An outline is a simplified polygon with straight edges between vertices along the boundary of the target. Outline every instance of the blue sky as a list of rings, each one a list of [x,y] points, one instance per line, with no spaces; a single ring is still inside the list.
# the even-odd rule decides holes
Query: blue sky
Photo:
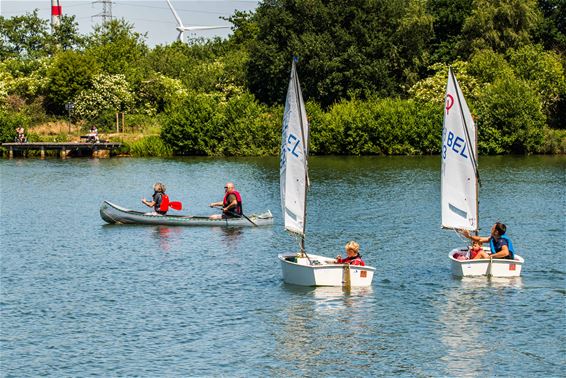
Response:
[[[146,43],[152,47],[158,44],[167,44],[176,40],[178,33],[175,28],[176,22],[165,0],[114,0],[112,4],[112,17],[117,18],[123,18],[134,25],[135,30],[141,33],[147,33]],[[231,25],[219,17],[227,17],[233,14],[235,10],[252,11],[258,6],[257,0],[171,0],[184,25],[189,26]],[[102,12],[102,4],[93,0],[60,0],[64,15],[76,15],[80,33],[86,34],[91,32],[93,26],[101,22],[101,17],[94,17]],[[51,0],[0,0],[0,15],[6,18],[23,15],[37,9],[39,17],[50,20],[51,16]],[[216,36],[225,37],[231,32],[229,28],[191,33],[190,37],[203,37],[208,38]]]

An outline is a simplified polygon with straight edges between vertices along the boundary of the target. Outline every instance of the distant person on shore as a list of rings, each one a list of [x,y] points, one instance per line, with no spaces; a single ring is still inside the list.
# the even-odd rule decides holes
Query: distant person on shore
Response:
[[[345,245],[345,249],[347,256],[346,258],[342,259],[341,255],[337,255],[335,263],[340,264],[347,264],[354,265],[365,266],[364,262],[361,255],[359,254],[360,246],[356,241],[350,241]]]
[[[461,235],[473,241],[477,241],[481,243],[490,243],[490,253],[487,253],[482,250],[472,259],[514,259],[514,249],[511,240],[505,235],[506,231],[506,225],[497,221],[492,227],[490,237],[483,237],[470,235],[468,230],[463,230]]]
[[[142,203],[149,207],[154,207],[154,212],[148,214],[155,215],[159,214],[164,216],[167,212],[169,207],[169,199],[165,192],[167,187],[163,184],[158,182],[153,185],[154,193],[152,196],[152,201],[148,201],[144,198],[142,198]]]
[[[235,189],[235,185],[231,182],[227,182],[224,188],[225,194],[223,200],[219,202],[214,202],[209,204],[210,207],[222,207],[222,214],[215,214],[210,216],[209,219],[218,219],[227,218],[242,217],[243,211],[243,207],[241,195]]]
[[[21,126],[20,126],[16,128],[16,134],[15,141],[17,143],[25,143],[27,142],[27,138],[25,136],[25,131],[23,127]]]
[[[96,126],[92,125],[90,129],[89,134],[87,134],[88,139],[86,139],[90,142],[97,143],[99,142],[98,131],[96,127]]]

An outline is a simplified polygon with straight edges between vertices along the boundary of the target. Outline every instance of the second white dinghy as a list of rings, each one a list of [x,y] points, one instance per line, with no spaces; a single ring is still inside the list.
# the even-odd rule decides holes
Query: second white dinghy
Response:
[[[441,193],[441,207],[442,227],[447,229],[466,230],[477,234],[479,221],[478,193],[479,180],[477,144],[477,130],[473,119],[453,71],[449,68],[449,74],[445,100],[444,122],[442,138]],[[515,253],[512,259],[482,259],[470,260],[467,253],[470,248],[460,248],[450,251],[449,256],[453,276],[474,276],[513,277],[520,276],[524,259]]]
[[[300,252],[286,253],[278,255],[282,270],[284,282],[303,286],[335,286],[356,287],[371,286],[375,268],[366,266],[343,264],[337,264],[333,258],[307,253],[305,249],[305,237],[307,190],[309,185],[308,170],[308,152],[309,130],[308,122],[296,69],[295,61],[293,61],[289,86],[287,94],[283,122],[282,139],[280,163],[280,192],[285,226],[286,230],[300,238]]]

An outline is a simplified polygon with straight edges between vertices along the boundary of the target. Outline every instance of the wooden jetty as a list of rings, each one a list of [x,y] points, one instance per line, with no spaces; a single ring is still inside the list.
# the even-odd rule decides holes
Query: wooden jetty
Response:
[[[40,159],[44,159],[46,155],[46,151],[57,151],[60,157],[64,159],[73,156],[85,156],[101,158],[110,157],[110,153],[112,150],[120,147],[121,143],[100,142],[96,143],[74,142],[35,142],[31,143],[2,143],[2,147],[3,147],[8,149],[8,157],[13,158],[15,152],[22,152],[22,154],[30,150],[40,150]]]

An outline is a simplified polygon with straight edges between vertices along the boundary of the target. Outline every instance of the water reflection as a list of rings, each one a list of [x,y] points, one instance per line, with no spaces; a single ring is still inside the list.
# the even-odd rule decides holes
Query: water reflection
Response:
[[[484,288],[488,287],[501,288],[514,288],[519,289],[523,288],[523,284],[522,277],[462,277],[460,278],[454,278],[455,281],[460,281],[462,289],[467,290],[475,290]]]
[[[176,244],[179,240],[179,234],[181,231],[181,229],[177,227],[157,226],[152,231],[155,238],[159,241],[159,245],[162,251],[167,252],[171,250],[172,245]]]
[[[276,355],[284,362],[283,366],[292,366],[303,374],[308,374],[316,371],[324,376],[326,371],[334,374],[352,364],[351,357],[357,353],[367,353],[369,336],[372,332],[371,324],[372,318],[371,313],[368,309],[368,300],[374,296],[372,287],[366,288],[320,287],[316,288],[304,287],[282,284],[282,290],[289,296],[289,302],[282,314],[282,332],[276,335]],[[363,375],[370,373],[366,365],[357,366],[357,372]],[[290,371],[282,367],[276,374],[297,374],[296,370]]]
[[[215,233],[220,235],[220,240],[224,248],[229,249],[233,249],[237,248],[241,239],[243,232],[242,228],[238,227],[215,227],[211,229],[213,229]]]
[[[485,337],[484,321],[493,317],[489,305],[489,296],[494,294],[489,288],[504,289],[520,289],[524,286],[521,277],[506,278],[494,277],[463,277],[453,279],[456,285],[443,291],[444,296],[440,296],[444,301],[439,300],[438,305],[440,312],[438,321],[441,326],[437,330],[440,334],[440,339],[446,348],[446,353],[440,359],[444,364],[448,376],[475,376],[481,372],[477,362],[487,355],[492,348],[491,341]]]

